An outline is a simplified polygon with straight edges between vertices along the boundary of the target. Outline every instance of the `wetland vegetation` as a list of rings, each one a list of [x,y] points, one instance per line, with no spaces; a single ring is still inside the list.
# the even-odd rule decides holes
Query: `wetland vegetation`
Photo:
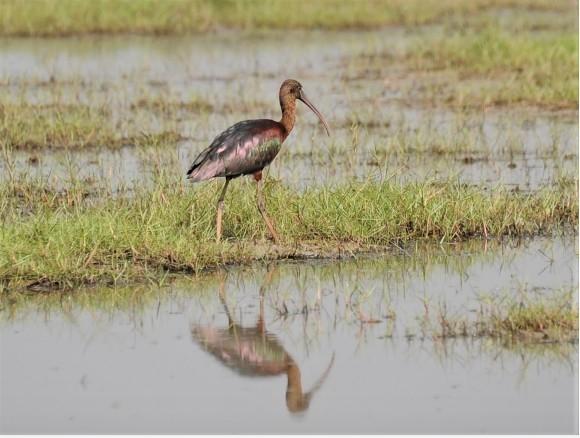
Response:
[[[395,170],[408,155],[429,161],[439,155],[463,165],[497,167],[496,156],[511,170],[531,159],[558,161],[577,159],[577,138],[557,122],[528,139],[526,130],[498,125],[490,132],[488,122],[476,114],[475,107],[522,103],[536,107],[527,118],[551,112],[561,119],[560,111],[577,107],[578,51],[575,25],[569,19],[573,5],[536,0],[516,3],[505,0],[466,2],[333,2],[332,14],[327,3],[306,2],[288,11],[278,2],[145,1],[139,2],[75,1],[22,3],[8,0],[1,3],[0,33],[5,36],[66,36],[90,33],[188,33],[228,27],[256,31],[271,28],[335,29],[404,26],[406,32],[387,45],[377,38],[332,61],[346,67],[331,89],[320,84],[320,95],[344,87],[348,92],[339,95],[348,108],[333,115],[338,135],[318,148],[311,143],[321,141],[311,129],[285,149],[279,160],[302,162],[312,172],[325,163],[379,169],[379,175],[305,190],[286,186],[275,173],[268,181],[268,204],[285,240],[283,247],[268,249],[248,184],[233,189],[225,217],[227,242],[221,247],[212,243],[215,183],[192,191],[184,186],[174,152],[201,148],[222,127],[249,114],[261,114],[276,110],[276,101],[262,96],[257,80],[277,77],[273,72],[254,70],[249,84],[224,94],[206,86],[209,77],[176,63],[186,76],[160,80],[137,62],[135,71],[115,72],[108,78],[87,74],[83,52],[72,52],[75,68],[51,60],[15,77],[10,67],[0,77],[0,135],[3,155],[0,215],[2,222],[0,274],[4,287],[38,282],[65,287],[101,281],[112,282],[167,270],[195,271],[230,263],[259,259],[331,254],[338,243],[351,252],[391,246],[415,239],[454,241],[469,238],[518,236],[577,230],[577,172],[556,167],[547,184],[538,184],[528,193],[516,193],[501,184],[478,184],[477,176],[466,185],[454,170],[444,177],[420,176],[415,182],[402,179],[405,170]],[[118,149],[132,147],[154,170],[132,186],[107,186],[110,176],[82,174],[85,150]],[[383,113],[385,100],[406,106],[424,103],[435,99],[449,120],[395,118],[398,107]],[[45,162],[57,149],[65,152],[65,169],[61,175]],[[325,73],[317,73],[310,83],[325,83]],[[48,169],[51,175],[35,175],[36,169]],[[129,173],[126,167],[109,173]]]
[[[443,70],[450,70],[454,72],[452,76],[464,81],[474,78],[486,81],[481,88],[462,86],[452,103],[464,106],[478,104],[485,106],[519,103],[560,108],[578,108],[578,45],[577,32],[571,31],[545,32],[539,35],[519,34],[496,27],[487,27],[476,32],[458,33],[443,36],[430,46],[423,41],[416,44],[409,55],[411,66],[418,71]]]
[[[526,283],[505,285],[502,280],[500,290],[486,279],[485,269],[502,260],[508,277],[512,277],[523,269],[533,270],[549,262],[543,269],[552,270],[550,256],[554,250],[546,243],[553,239],[564,244],[566,237],[551,237],[538,244],[538,239],[449,242],[415,241],[383,254],[370,253],[358,258],[341,257],[334,261],[268,261],[241,266],[228,266],[216,273],[206,272],[192,276],[170,275],[163,277],[153,276],[148,283],[111,286],[96,285],[57,290],[38,283],[27,289],[6,291],[0,295],[0,316],[4,322],[15,321],[37,314],[46,320],[63,313],[72,315],[80,312],[139,315],[161,302],[187,303],[193,295],[207,315],[216,314],[214,291],[228,289],[229,301],[233,308],[246,306],[248,281],[262,278],[259,289],[269,313],[290,324],[296,319],[320,318],[339,319],[350,326],[364,330],[376,327],[385,329],[380,339],[404,338],[408,341],[448,341],[452,339],[498,339],[515,349],[526,345],[576,342],[578,338],[578,303],[573,284],[554,276],[555,283],[548,288]],[[443,269],[451,279],[474,276],[475,289],[466,288],[465,297],[451,292],[411,287],[411,297],[401,298],[414,277],[434,286],[438,273]],[[526,252],[533,258],[524,262]]]
[[[224,232],[227,243],[215,244],[214,205],[219,183],[206,185],[192,191],[176,178],[159,176],[154,189],[133,192],[130,197],[101,192],[91,196],[81,185],[64,192],[52,191],[40,183],[11,183],[2,186],[0,257],[0,279],[5,287],[39,282],[60,287],[72,287],[80,283],[111,282],[158,274],[161,270],[195,272],[227,264],[269,259],[333,255],[342,245],[346,254],[401,244],[414,239],[430,239],[442,242],[460,240],[472,237],[495,238],[544,234],[577,227],[578,207],[577,183],[564,180],[556,187],[529,194],[520,194],[500,189],[486,191],[454,181],[401,184],[392,181],[353,183],[333,188],[314,189],[299,193],[269,179],[266,185],[267,204],[284,244],[279,246],[264,241],[265,231],[255,206],[254,187],[250,184],[236,183],[227,197]]]
[[[576,231],[578,210],[576,170],[565,164],[577,158],[577,136],[567,129],[577,103],[578,58],[574,24],[569,22],[570,5],[540,1],[430,2],[337,2],[329,15],[326,3],[304,3],[300,24],[292,12],[283,14],[279,3],[218,3],[201,1],[115,2],[115,17],[105,2],[57,2],[42,0],[33,11],[24,3],[3,1],[2,33],[6,36],[52,36],[91,33],[181,33],[205,31],[229,25],[256,30],[277,26],[333,29],[401,25],[408,29],[388,47],[377,38],[332,61],[344,66],[343,76],[329,90],[322,72],[310,80],[322,95],[345,86],[341,99],[348,107],[334,114],[335,137],[318,148],[311,143],[320,141],[311,124],[281,155],[267,184],[268,205],[285,241],[277,248],[265,241],[249,184],[238,184],[228,196],[224,245],[213,244],[213,215],[217,183],[191,190],[179,178],[184,154],[204,146],[219,129],[240,118],[276,111],[276,101],[263,96],[257,81],[277,77],[273,72],[252,70],[250,84],[217,93],[222,80],[208,88],[208,76],[185,67],[178,47],[176,65],[186,73],[172,80],[140,73],[152,69],[137,62],[135,71],[113,70],[108,79],[85,72],[83,48],[76,66],[41,63],[26,74],[14,76],[9,68],[0,78],[0,132],[3,157],[0,214],[2,221],[0,276],[4,288],[35,284],[69,288],[84,283],[107,282],[158,276],[164,271],[196,272],[226,264],[266,259],[337,255],[337,245],[350,255],[359,251],[380,250],[417,239],[451,241]],[[527,168],[530,159],[555,163],[544,181],[519,194],[519,184],[482,183],[479,174],[463,182],[461,166],[498,168],[497,159],[506,169]],[[275,170],[296,162],[298,173],[313,172],[327,162],[358,174],[373,168],[373,175],[309,188],[286,186]],[[101,164],[86,152],[130,148],[148,170],[101,168],[100,174],[85,174],[84,169]],[[501,104],[511,108],[516,102],[532,106],[520,127],[500,124],[505,111],[501,108],[491,123],[474,108]],[[408,158],[459,163],[441,176],[422,174],[407,181]],[[397,114],[399,105],[424,104],[436,100],[443,117]],[[537,133],[529,134],[528,119],[552,113]],[[133,182],[108,183],[126,174],[140,176]],[[62,151],[63,163],[51,163],[52,151]],[[395,108],[384,110],[384,102],[395,102]],[[518,8],[527,11],[514,20]],[[568,125],[553,121],[564,117]],[[250,32],[243,37],[253,44]]]
[[[577,433],[578,323],[578,6],[576,1],[524,0],[214,1],[210,0],[0,0],[0,338],[3,408],[0,412],[1,433],[192,433],[330,433]],[[215,206],[223,181],[189,185],[184,178],[191,161],[220,131],[243,119],[279,117],[277,90],[286,77],[297,78],[328,121],[333,135],[327,138],[311,113],[299,105],[296,127],[265,175],[266,207],[280,234],[281,244],[272,243],[256,207],[255,184],[249,177],[234,180],[226,193],[223,241],[215,243]],[[284,355],[305,391],[308,413],[297,421],[286,410],[280,379],[246,379],[222,366],[195,341],[195,327],[209,344],[226,335],[232,319]],[[269,349],[243,344],[238,369],[256,369],[251,362]],[[323,389],[316,386],[321,374],[328,378]]]
[[[221,29],[251,30],[260,29],[328,29],[371,28],[388,25],[414,25],[430,23],[452,16],[464,17],[499,8],[521,7],[546,11],[570,10],[572,2],[552,2],[545,0],[477,0],[466,2],[451,0],[373,0],[366,2],[327,0],[320,2],[296,0],[290,6],[276,1],[245,0],[241,1],[179,0],[146,0],[138,2],[127,0],[59,0],[40,0],[33,2],[21,2],[17,0],[3,0],[0,4],[0,35],[5,36],[64,36],[90,34],[136,33],[161,35],[190,33]]]

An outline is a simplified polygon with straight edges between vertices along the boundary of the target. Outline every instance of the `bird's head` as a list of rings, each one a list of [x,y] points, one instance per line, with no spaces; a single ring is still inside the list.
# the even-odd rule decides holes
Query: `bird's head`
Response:
[[[280,97],[281,103],[289,101],[295,101],[296,99],[301,101],[311,109],[317,116],[324,126],[326,131],[329,136],[330,134],[328,124],[322,115],[307,97],[305,93],[301,84],[297,81],[293,79],[286,79],[282,84],[280,90]]]

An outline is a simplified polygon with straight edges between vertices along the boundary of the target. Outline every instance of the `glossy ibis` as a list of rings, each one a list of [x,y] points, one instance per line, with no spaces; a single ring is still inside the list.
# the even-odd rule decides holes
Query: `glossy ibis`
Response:
[[[279,241],[278,235],[272,222],[266,212],[262,189],[262,170],[272,162],[280,150],[282,144],[293,128],[295,121],[297,99],[306,104],[318,117],[329,135],[328,126],[323,116],[309,100],[304,92],[301,84],[297,80],[288,79],[282,83],[279,94],[282,117],[280,121],[266,119],[248,120],[237,123],[218,135],[209,146],[199,154],[187,172],[187,178],[195,182],[206,180],[216,177],[226,177],[225,183],[217,202],[216,231],[216,240],[220,242],[222,231],[222,221],[224,198],[230,180],[243,175],[253,175],[257,183],[257,203],[258,209],[275,242]]]
[[[244,327],[236,323],[227,305],[224,288],[225,279],[221,280],[219,292],[219,296],[228,318],[228,328],[220,328],[212,326],[191,325],[191,332],[193,341],[224,365],[243,376],[252,377],[266,377],[287,374],[286,403],[288,410],[293,413],[305,411],[309,406],[313,395],[322,385],[328,376],[334,362],[334,353],[323,375],[317,380],[309,391],[303,393],[300,368],[294,359],[288,354],[275,336],[267,331],[264,322],[264,284],[260,289],[260,307],[258,319],[254,327]]]

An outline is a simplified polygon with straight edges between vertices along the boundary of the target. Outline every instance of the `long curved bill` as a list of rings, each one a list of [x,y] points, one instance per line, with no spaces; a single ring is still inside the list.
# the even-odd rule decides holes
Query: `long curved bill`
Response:
[[[299,100],[300,100],[310,108],[317,116],[324,126],[328,136],[330,136],[329,128],[327,123],[323,116],[310,101],[305,94],[303,90],[302,92],[301,90]]]

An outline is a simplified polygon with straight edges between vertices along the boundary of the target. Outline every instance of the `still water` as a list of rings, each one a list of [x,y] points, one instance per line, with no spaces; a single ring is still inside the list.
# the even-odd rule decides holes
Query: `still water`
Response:
[[[578,343],[559,344],[503,342],[478,338],[435,339],[421,328],[420,321],[426,307],[444,306],[450,314],[473,315],[482,296],[532,294],[547,296],[561,289],[578,293],[578,247],[575,235],[561,238],[489,244],[477,241],[459,245],[410,247],[386,256],[330,262],[288,262],[239,268],[195,278],[180,278],[165,285],[77,291],[68,294],[38,295],[2,301],[0,333],[0,433],[510,433],[578,433]]]

